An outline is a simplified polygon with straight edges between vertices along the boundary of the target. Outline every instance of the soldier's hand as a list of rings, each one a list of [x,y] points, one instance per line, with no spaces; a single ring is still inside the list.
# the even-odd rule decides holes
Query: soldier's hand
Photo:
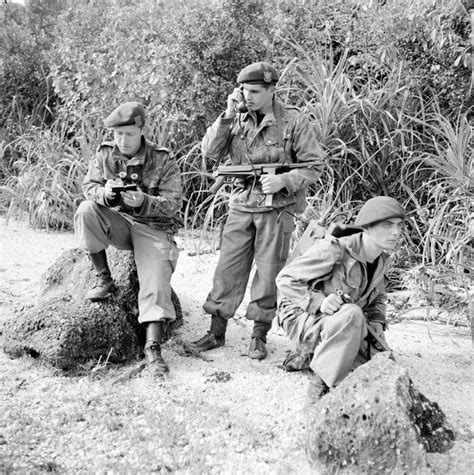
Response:
[[[261,187],[263,194],[272,194],[277,192],[284,188],[285,184],[281,178],[277,175],[265,175],[260,178]]]
[[[111,201],[112,200],[116,197],[116,193],[112,191],[112,186],[117,186],[117,182],[114,180],[108,179],[104,187],[104,196],[107,200]]]
[[[144,198],[144,193],[140,190],[135,191],[125,191],[121,193],[123,202],[128,206],[132,207],[134,208],[139,207],[143,204]]]
[[[320,312],[331,315],[332,314],[339,310],[343,303],[342,299],[338,294],[332,293],[325,297],[320,306]]]
[[[225,113],[225,117],[228,118],[234,118],[237,112],[235,107],[238,103],[244,101],[244,97],[242,92],[240,88],[235,88],[233,92],[228,96],[227,101],[227,107]]]

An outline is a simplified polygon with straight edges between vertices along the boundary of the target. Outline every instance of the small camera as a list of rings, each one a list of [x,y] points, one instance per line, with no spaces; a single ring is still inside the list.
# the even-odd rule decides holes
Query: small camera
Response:
[[[112,191],[115,193],[120,193],[126,191],[137,191],[137,185],[135,184],[130,184],[128,185],[118,186],[114,186],[112,187]]]

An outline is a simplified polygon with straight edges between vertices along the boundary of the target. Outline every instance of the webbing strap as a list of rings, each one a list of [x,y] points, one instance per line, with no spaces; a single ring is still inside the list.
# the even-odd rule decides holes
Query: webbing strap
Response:
[[[281,107],[279,103],[276,103],[276,107],[274,109],[275,116],[276,122],[277,134],[277,138],[279,153],[280,163],[287,163],[286,155],[284,151],[283,124],[281,114]]]

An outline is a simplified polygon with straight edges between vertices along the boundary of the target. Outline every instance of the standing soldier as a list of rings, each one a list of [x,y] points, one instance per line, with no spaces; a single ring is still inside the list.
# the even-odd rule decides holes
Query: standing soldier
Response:
[[[371,347],[378,351],[388,350],[384,335],[386,324],[386,309],[385,276],[389,267],[389,253],[397,246],[406,212],[399,202],[392,197],[378,196],[367,201],[362,207],[354,223],[360,229],[351,229],[352,234],[338,238],[331,235],[318,240],[301,255],[285,266],[277,277],[279,322],[290,338],[306,355],[311,355],[310,366],[313,372],[308,389],[307,402],[309,406],[315,403],[331,388],[339,384],[353,368],[369,359]],[[370,340],[365,342],[369,332]]]
[[[256,265],[256,272],[251,287],[251,296],[245,316],[254,323],[248,355],[254,359],[266,358],[266,337],[275,315],[276,303],[276,291],[275,278],[287,259],[291,234],[294,228],[293,216],[297,202],[304,198],[305,187],[316,182],[323,168],[322,151],[308,118],[296,110],[285,107],[274,98],[275,86],[279,79],[277,71],[268,63],[258,62],[245,67],[240,73],[237,80],[240,85],[227,97],[227,108],[208,130],[202,142],[203,155],[210,160],[218,161],[228,156],[233,165],[308,162],[308,167],[296,168],[281,174],[235,179],[233,192],[230,199],[228,216],[223,232],[219,259],[213,280],[213,286],[203,307],[211,316],[211,330],[201,339],[193,343],[196,350],[205,351],[224,345],[227,322],[233,316],[243,299],[253,261]],[[265,205],[265,195],[273,195],[273,206]]]
[[[81,245],[87,250],[98,277],[97,285],[88,291],[87,298],[92,301],[102,301],[116,290],[107,261],[105,248],[110,244],[117,248],[133,251],[139,280],[138,306],[139,310],[139,322],[146,325],[146,341],[144,353],[147,364],[155,375],[162,375],[170,370],[162,357],[160,344],[162,339],[164,321],[176,318],[171,296],[170,280],[177,263],[178,251],[173,236],[182,223],[179,214],[182,201],[180,172],[176,162],[166,148],[161,148],[145,139],[143,132],[145,121],[144,107],[138,102],[127,102],[115,109],[104,121],[104,126],[114,131],[114,141],[102,143],[90,165],[83,183],[83,191],[87,200],[81,203],[75,215],[75,230]]]

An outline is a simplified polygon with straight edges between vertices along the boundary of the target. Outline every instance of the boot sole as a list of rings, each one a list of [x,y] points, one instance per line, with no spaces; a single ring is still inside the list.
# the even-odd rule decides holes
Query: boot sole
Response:
[[[217,348],[223,347],[226,344],[224,343],[222,344],[216,345],[208,347],[202,347],[192,344],[189,345],[191,348],[192,349],[199,352],[203,352],[210,351]]]
[[[87,297],[86,295],[86,299],[92,302],[103,301],[108,299],[114,295],[116,294],[117,288],[113,288],[115,289],[109,291],[107,294],[102,297]]]

